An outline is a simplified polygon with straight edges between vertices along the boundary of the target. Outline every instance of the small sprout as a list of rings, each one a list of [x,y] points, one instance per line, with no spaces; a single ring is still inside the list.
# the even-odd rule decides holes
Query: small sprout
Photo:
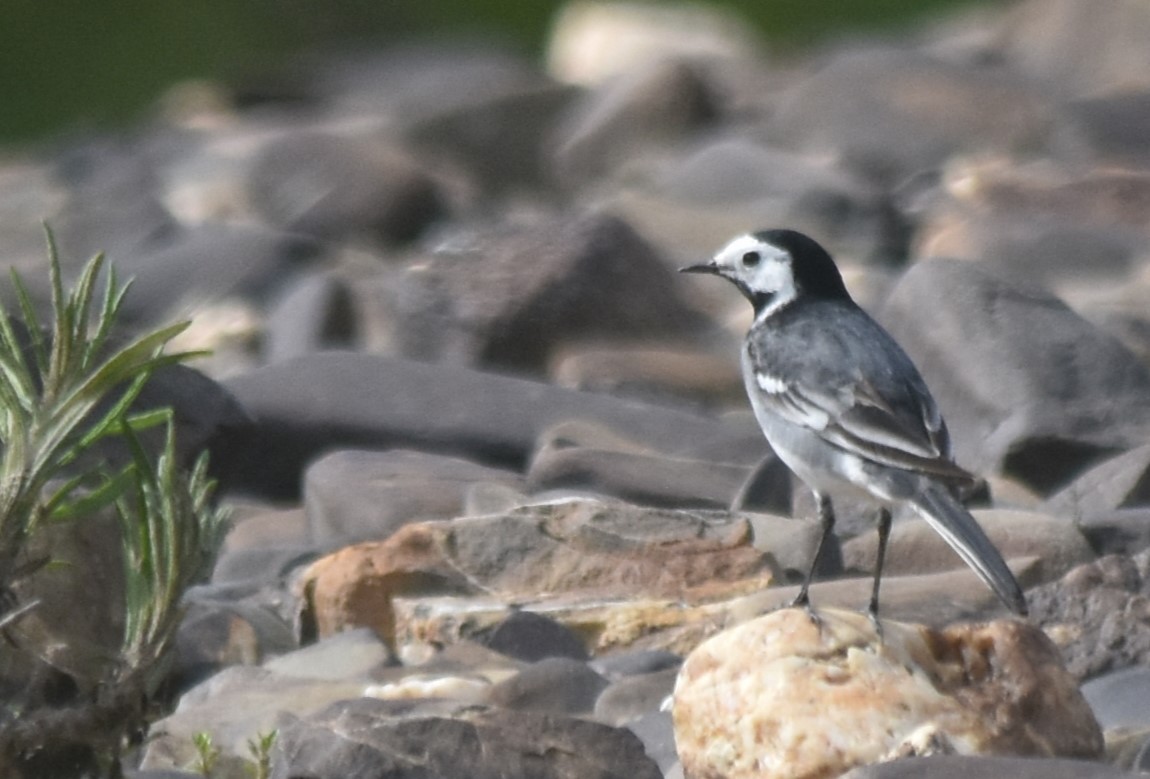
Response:
[[[211,734],[206,731],[200,731],[193,735],[193,743],[197,751],[197,756],[192,766],[192,770],[207,779],[211,779],[212,774],[221,752],[219,748],[214,746]]]
[[[266,733],[257,733],[256,739],[248,739],[247,744],[252,760],[249,770],[254,779],[268,779],[271,771],[270,753],[279,732],[274,729]]]

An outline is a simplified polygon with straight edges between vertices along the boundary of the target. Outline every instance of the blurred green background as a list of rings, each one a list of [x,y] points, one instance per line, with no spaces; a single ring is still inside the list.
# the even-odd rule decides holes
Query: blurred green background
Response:
[[[299,51],[365,38],[381,42],[462,33],[494,34],[531,55],[542,51],[551,18],[561,3],[547,0],[106,0],[0,0],[0,142],[26,141],[78,127],[104,126],[132,120],[171,83],[192,77],[231,81],[269,70]],[[733,0],[719,4],[734,8],[761,31],[767,41],[783,47],[798,46],[853,29],[872,31],[890,29],[973,0]]]

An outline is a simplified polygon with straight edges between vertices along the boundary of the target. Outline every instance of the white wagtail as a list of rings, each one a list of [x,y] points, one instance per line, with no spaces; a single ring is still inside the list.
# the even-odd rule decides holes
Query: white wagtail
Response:
[[[1026,615],[1025,595],[995,547],[954,493],[975,479],[952,460],[947,428],[918,370],[889,334],[852,300],[831,257],[817,242],[797,231],[778,229],[740,236],[726,245],[710,262],[681,269],[685,272],[712,273],[731,281],[752,303],[755,315],[741,354],[745,386],[756,417],[773,450],[815,493],[823,533],[795,604],[810,610],[808,588],[825,542],[835,522],[831,495],[852,494],[879,505],[879,545],[868,612],[876,625],[882,565],[890,529],[892,504],[907,503],[923,517],[1013,612]]]

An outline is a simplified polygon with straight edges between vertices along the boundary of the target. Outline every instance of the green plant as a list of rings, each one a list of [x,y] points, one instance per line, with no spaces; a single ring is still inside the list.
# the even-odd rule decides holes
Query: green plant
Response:
[[[225,531],[226,515],[210,502],[215,485],[208,477],[206,454],[187,469],[178,460],[172,411],[166,408],[135,414],[132,406],[154,371],[191,355],[163,353],[164,346],[188,325],[184,322],[153,330],[121,345],[113,343],[113,329],[127,291],[100,254],[84,266],[72,290],[65,292],[56,244],[48,232],[51,321],[44,330],[31,296],[18,274],[11,276],[23,323],[17,322],[0,305],[0,556],[0,638],[6,652],[23,653],[25,666],[59,672],[40,649],[9,634],[43,606],[38,600],[21,601],[21,584],[49,569],[51,560],[30,552],[30,541],[46,526],[85,522],[99,512],[114,511],[122,532],[124,629],[119,651],[97,663],[91,679],[77,680],[78,698],[57,706],[30,694],[21,703],[0,702],[0,776],[36,775],[26,756],[46,755],[64,743],[92,754],[91,763],[117,771],[119,749],[129,735],[140,732],[166,670],[184,591],[209,570]],[[116,439],[127,449],[127,462],[114,463],[98,445]],[[139,437],[153,427],[163,432],[157,453],[149,453]],[[105,274],[103,293],[97,296],[97,280]]]
[[[192,771],[198,773],[206,779],[210,779],[220,754],[220,749],[214,745],[211,734],[205,731],[194,733],[193,742],[197,752],[197,756],[191,767]]]
[[[257,733],[256,739],[248,739],[247,744],[252,763],[249,767],[253,779],[269,779],[271,770],[270,752],[278,736],[278,731],[274,729],[266,733]]]

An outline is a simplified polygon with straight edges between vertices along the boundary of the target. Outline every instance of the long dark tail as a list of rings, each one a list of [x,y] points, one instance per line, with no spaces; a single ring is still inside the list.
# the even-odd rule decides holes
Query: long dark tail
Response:
[[[1021,588],[998,551],[972,516],[942,485],[932,484],[925,489],[912,503],[921,516],[938,532],[959,555],[998,596],[1007,607],[1017,614],[1023,616],[1027,615],[1027,605]]]

